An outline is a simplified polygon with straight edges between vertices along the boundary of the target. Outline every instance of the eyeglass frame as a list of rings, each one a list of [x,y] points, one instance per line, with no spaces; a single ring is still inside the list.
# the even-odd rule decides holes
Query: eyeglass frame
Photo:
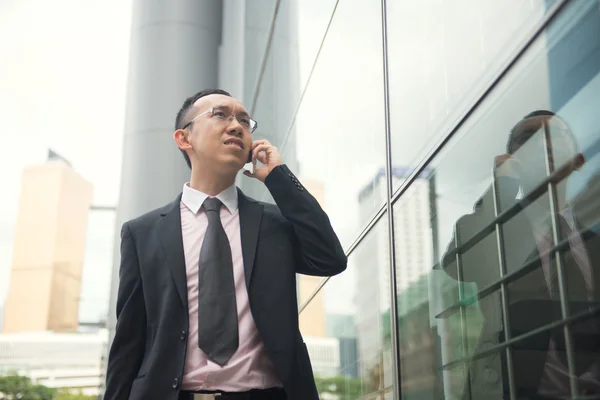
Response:
[[[184,130],[188,127],[194,122],[201,117],[209,113],[214,113],[215,108],[221,108],[219,107],[212,107],[198,115],[191,120],[180,129]],[[254,122],[254,127],[249,130],[251,135],[257,129],[258,125],[257,121],[253,119],[248,116],[249,120]],[[232,112],[228,120],[232,121],[234,117],[238,122],[239,124],[243,126],[240,122],[238,118]]]

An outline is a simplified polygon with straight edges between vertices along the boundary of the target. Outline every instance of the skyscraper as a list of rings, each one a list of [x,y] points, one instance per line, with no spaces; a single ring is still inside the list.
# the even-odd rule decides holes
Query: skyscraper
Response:
[[[74,170],[70,166],[64,159],[52,155],[45,164],[28,167],[23,172],[21,194],[15,235],[12,268],[4,316],[4,332],[9,333],[23,331],[75,331],[78,325],[79,302],[88,213],[92,200],[92,185]]]
[[[394,212],[394,218],[396,259],[396,281],[398,293],[402,292],[412,284],[428,273],[433,263],[431,256],[432,239],[430,197],[430,189],[429,180],[418,177],[412,184],[413,189],[410,196],[403,199],[402,207]],[[359,194],[360,219],[365,220],[369,218],[368,212],[373,209],[370,205],[374,203],[382,204],[387,195],[385,169],[380,169],[370,182]],[[379,232],[374,232],[372,248],[364,255],[387,265],[389,258],[387,244],[388,238],[387,227]],[[389,309],[389,296],[390,290],[389,277],[384,269],[380,269],[379,284],[378,290],[381,295],[378,308],[381,312]],[[393,186],[397,188],[410,174],[413,169],[397,167],[392,169]],[[358,269],[365,269],[365,274],[368,274],[368,263],[358,263]],[[367,279],[372,285],[376,281],[372,279]],[[361,291],[363,283],[359,277],[358,281],[361,285]],[[426,172],[421,175],[426,176]]]
[[[386,358],[390,356],[390,333],[389,321],[391,302],[391,292],[389,272],[389,240],[387,224],[377,224],[369,235],[365,237],[359,248],[355,252],[357,281],[356,310],[356,328],[359,333],[358,346],[359,354],[374,354],[374,349],[385,349],[379,358],[362,360],[362,374],[371,374],[379,368],[386,369]],[[394,213],[396,282],[398,293],[402,292],[421,278],[425,278],[431,267],[430,251],[432,240],[430,225],[429,184],[427,179],[417,178],[413,185],[416,189],[412,196],[403,199],[402,207]],[[360,220],[365,221],[369,219],[373,204],[383,204],[387,196],[386,174],[384,169],[380,169],[365,188],[359,192],[359,204]],[[409,168],[392,168],[393,187],[401,184],[413,171]]]

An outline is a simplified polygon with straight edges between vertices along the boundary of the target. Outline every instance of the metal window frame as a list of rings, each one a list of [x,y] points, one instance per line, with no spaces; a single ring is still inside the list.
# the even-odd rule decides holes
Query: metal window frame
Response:
[[[387,11],[387,0],[381,0],[382,55],[384,99],[386,158],[386,205],[388,224],[388,235],[389,269],[388,274],[390,281],[390,317],[392,360],[392,372],[393,392],[398,399],[402,398],[401,375],[401,355],[398,328],[398,300],[397,277],[395,244],[394,213],[392,199],[393,192],[392,159],[392,147],[390,97],[388,46]]]
[[[567,361],[572,398],[578,398],[578,381],[576,377],[574,364],[573,343],[569,324],[565,324],[563,327],[565,338]],[[547,187],[549,198],[551,217],[553,244],[559,243],[561,236],[560,226],[558,218],[559,214],[557,195],[557,183],[550,181]],[[564,268],[562,259],[563,251],[556,251],[555,263],[558,277],[559,295],[563,320],[570,318],[570,313],[566,292]],[[544,122],[543,137],[544,155],[546,167],[546,174],[550,175],[555,172],[554,160],[550,153],[551,149],[551,140],[549,127],[547,121]]]

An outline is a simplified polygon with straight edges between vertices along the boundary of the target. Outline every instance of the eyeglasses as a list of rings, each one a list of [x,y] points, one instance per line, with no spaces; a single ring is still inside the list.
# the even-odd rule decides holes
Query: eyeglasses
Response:
[[[251,118],[244,112],[233,115],[230,110],[226,107],[215,107],[211,108],[195,117],[181,129],[185,129],[198,119],[203,116],[210,113],[212,118],[225,122],[225,121],[230,122],[235,118],[242,127],[246,130],[252,133],[256,130],[257,126],[257,122]]]

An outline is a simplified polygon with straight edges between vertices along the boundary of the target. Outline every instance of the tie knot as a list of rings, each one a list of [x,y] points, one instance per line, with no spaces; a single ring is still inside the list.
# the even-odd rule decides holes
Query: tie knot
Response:
[[[206,198],[203,204],[203,206],[206,212],[213,211],[219,212],[222,205],[222,202],[217,198]]]

